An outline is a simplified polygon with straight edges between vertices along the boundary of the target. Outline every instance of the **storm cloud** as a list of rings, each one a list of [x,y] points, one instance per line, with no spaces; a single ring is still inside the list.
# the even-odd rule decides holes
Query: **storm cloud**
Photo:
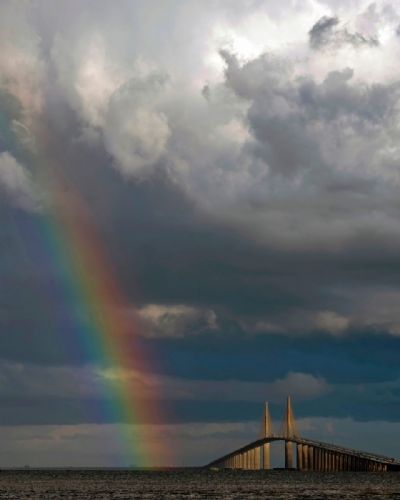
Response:
[[[61,190],[75,192],[83,202],[125,301],[114,313],[122,321],[135,321],[137,342],[152,353],[152,363],[134,377],[160,391],[168,412],[164,423],[175,438],[183,430],[182,456],[194,458],[194,433],[202,429],[214,451],[222,452],[230,438],[245,439],[256,426],[262,400],[270,398],[273,415],[277,419],[285,393],[292,393],[306,432],[327,432],[326,421],[341,421],[346,435],[333,425],[334,438],[350,439],[355,421],[364,421],[364,431],[369,434],[375,422],[397,424],[400,418],[399,379],[400,288],[399,123],[400,72],[398,66],[400,12],[389,2],[356,2],[350,7],[334,2],[306,1],[296,7],[289,3],[210,1],[206,7],[195,1],[122,1],[117,6],[99,0],[44,2],[2,2],[0,13],[0,424],[12,428],[11,440],[21,432],[27,436],[26,453],[31,453],[37,425],[45,426],[62,440],[86,437],[94,460],[96,435],[106,438],[115,422],[96,411],[107,399],[102,388],[105,375],[119,368],[84,351],[81,328],[89,314],[84,301],[71,305],[63,269],[55,256],[54,226],[62,233],[55,210],[60,188],[46,173],[56,170],[65,181]],[[56,456],[65,464],[76,450],[72,443]],[[47,443],[38,461],[42,465],[55,450]],[[20,461],[23,452],[17,446],[11,456]],[[306,428],[312,418],[317,428]]]

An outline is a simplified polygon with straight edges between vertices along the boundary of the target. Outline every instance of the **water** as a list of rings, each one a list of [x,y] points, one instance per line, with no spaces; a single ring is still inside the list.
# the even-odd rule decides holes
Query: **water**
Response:
[[[218,499],[238,499],[242,500],[266,498],[287,499],[349,499],[360,498],[364,499],[391,498],[400,499],[400,473],[353,473],[349,472],[335,473],[311,473],[276,471],[212,471],[197,469],[183,469],[171,471],[90,470],[31,470],[0,470],[0,498],[21,500],[32,499],[48,500],[53,499],[91,499],[95,500],[116,499]]]

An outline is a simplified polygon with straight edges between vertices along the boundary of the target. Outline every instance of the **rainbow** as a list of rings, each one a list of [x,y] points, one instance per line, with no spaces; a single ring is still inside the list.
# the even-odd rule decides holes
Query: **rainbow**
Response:
[[[138,342],[139,325],[115,278],[105,247],[97,234],[88,209],[79,194],[66,179],[62,167],[62,160],[52,155],[48,133],[43,124],[35,124],[33,128],[35,141],[34,152],[25,150],[6,126],[5,115],[0,117],[0,126],[8,140],[11,152],[17,150],[17,156],[28,162],[39,184],[47,194],[45,210],[40,217],[40,234],[50,266],[55,267],[58,284],[62,289],[65,304],[74,323],[71,337],[77,341],[88,363],[109,368],[107,376],[100,377],[106,403],[102,410],[108,421],[117,422],[119,431],[115,441],[119,441],[120,457],[115,465],[121,466],[132,465],[144,467],[170,464],[169,447],[164,438],[157,435],[155,429],[160,426],[145,424],[151,422],[161,423],[163,412],[159,403],[159,396],[154,389],[154,384],[143,392],[142,386],[146,386],[146,373],[151,372],[152,359]],[[67,344],[71,339],[64,339]]]

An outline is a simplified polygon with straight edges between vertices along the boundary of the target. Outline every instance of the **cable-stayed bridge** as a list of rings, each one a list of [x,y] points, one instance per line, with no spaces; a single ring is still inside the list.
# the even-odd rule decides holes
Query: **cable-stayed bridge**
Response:
[[[270,414],[267,402],[265,405],[262,424],[262,437],[209,463],[206,467],[216,467],[226,469],[246,469],[251,470],[270,469],[270,442],[284,441],[285,449],[285,468],[306,471],[368,471],[372,472],[400,470],[400,460],[369,452],[362,451],[300,437],[297,430],[290,397],[287,397],[287,404],[282,427],[278,434],[273,433]],[[294,458],[294,451],[296,451],[296,464]]]

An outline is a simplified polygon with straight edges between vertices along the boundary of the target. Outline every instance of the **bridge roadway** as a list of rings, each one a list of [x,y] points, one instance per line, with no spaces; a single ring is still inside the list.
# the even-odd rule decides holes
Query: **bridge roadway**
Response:
[[[245,456],[246,452],[254,450],[262,450],[264,445],[275,441],[284,441],[287,443],[293,443],[300,447],[308,447],[314,450],[322,450],[340,456],[352,457],[370,463],[378,464],[384,466],[376,470],[400,470],[400,460],[382,455],[353,449],[329,443],[322,442],[300,437],[293,436],[289,438],[283,435],[274,435],[268,437],[259,439],[244,446],[213,461],[206,466],[209,467],[236,468],[261,468],[261,462],[255,461],[256,465],[258,463],[260,467],[235,466],[232,460],[234,457]],[[317,470],[317,467],[301,467],[301,464],[297,463],[297,469]],[[347,468],[353,471],[353,465]],[[325,467],[319,467],[318,470],[323,470]],[[345,470],[343,467],[337,470]],[[354,469],[358,466],[354,464]],[[299,461],[299,453],[298,455],[298,463]],[[332,470],[336,470],[334,466]]]

